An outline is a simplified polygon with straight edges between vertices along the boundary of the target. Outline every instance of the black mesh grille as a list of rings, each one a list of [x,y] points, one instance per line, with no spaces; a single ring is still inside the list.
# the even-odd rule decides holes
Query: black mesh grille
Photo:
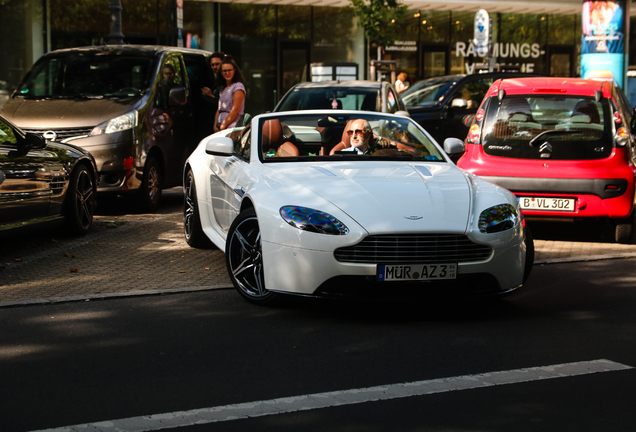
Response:
[[[442,234],[405,234],[401,235],[381,235],[369,236],[356,245],[337,249],[334,253],[335,258],[340,262],[390,264],[430,263],[465,262],[477,261],[487,259],[491,253],[491,247],[474,243],[464,235]]]
[[[57,135],[55,141],[61,141],[68,138],[82,136],[87,136],[92,130],[92,128],[71,128],[67,129],[22,129],[26,132],[34,133],[44,135],[45,132],[50,131],[54,131]]]
[[[51,181],[51,185],[52,193],[55,195],[60,195],[64,190],[64,186],[65,188],[66,181],[64,177],[54,177]]]

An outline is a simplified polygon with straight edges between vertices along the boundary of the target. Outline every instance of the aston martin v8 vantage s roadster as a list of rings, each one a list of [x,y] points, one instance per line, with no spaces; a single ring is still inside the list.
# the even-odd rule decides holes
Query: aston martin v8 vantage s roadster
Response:
[[[515,196],[507,190],[494,185],[456,167],[446,155],[464,143],[449,137],[443,150],[417,123],[405,117],[390,114],[335,110],[270,113],[256,116],[248,126],[219,132],[204,139],[186,162],[184,173],[184,221],[186,241],[195,248],[212,243],[225,252],[229,275],[238,292],[250,302],[267,304],[287,294],[324,297],[407,298],[423,296],[461,297],[505,295],[522,286],[533,263],[533,244]]]

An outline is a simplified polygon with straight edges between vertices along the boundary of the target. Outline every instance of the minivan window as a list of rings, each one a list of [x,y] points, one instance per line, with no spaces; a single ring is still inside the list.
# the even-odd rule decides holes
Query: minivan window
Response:
[[[34,99],[87,99],[116,98],[137,96],[146,92],[149,88],[153,72],[151,68],[152,58],[148,56],[117,54],[113,55],[94,53],[75,53],[62,56],[44,57],[35,67],[33,71],[17,89],[16,96]]]
[[[597,102],[593,98],[576,96],[535,95],[521,96],[506,96],[501,102],[496,98],[490,99],[483,127],[483,147],[485,153],[495,156],[529,159],[584,160],[605,158],[611,154],[613,146],[612,129],[610,107],[607,98]]]

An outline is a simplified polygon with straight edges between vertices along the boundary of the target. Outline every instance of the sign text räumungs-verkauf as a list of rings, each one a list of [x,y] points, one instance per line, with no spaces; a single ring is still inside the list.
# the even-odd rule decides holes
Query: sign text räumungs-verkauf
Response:
[[[540,57],[545,54],[538,43],[493,43],[492,52],[492,57],[500,63],[505,64],[513,63],[513,59],[516,60],[521,72],[530,73],[534,72],[535,62],[523,62],[523,59],[535,59]],[[488,54],[476,54],[473,43],[457,42],[455,50],[456,56],[466,58],[470,56],[486,58]],[[468,74],[474,73],[475,63],[465,62],[465,69]],[[505,59],[510,59],[510,61],[505,61]]]

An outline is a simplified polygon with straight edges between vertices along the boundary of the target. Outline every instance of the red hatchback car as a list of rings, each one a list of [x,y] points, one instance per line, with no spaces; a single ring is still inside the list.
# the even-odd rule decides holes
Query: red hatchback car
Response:
[[[610,219],[615,225],[616,242],[634,243],[636,155],[633,118],[634,114],[623,92],[611,81],[601,81],[572,78],[515,78],[499,80],[492,85],[474,117],[465,142],[466,151],[457,164],[464,169],[514,192],[526,217],[568,221],[580,219]]]

